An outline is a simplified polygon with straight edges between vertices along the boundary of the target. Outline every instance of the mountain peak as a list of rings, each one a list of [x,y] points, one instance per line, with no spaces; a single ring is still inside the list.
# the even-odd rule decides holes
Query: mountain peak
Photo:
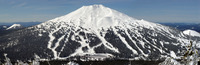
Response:
[[[20,24],[14,24],[12,25],[5,30],[15,29],[18,29],[24,27]]]
[[[67,24],[66,23],[72,26],[78,27],[82,27],[84,28],[96,30],[104,28],[105,29],[109,29],[107,28],[118,26],[127,28],[125,27],[131,27],[131,25],[141,26],[143,27],[150,28],[154,28],[158,27],[157,24],[153,23],[143,20],[138,20],[127,15],[110,8],[106,7],[102,5],[90,5],[88,6],[83,6],[80,8],[66,15],[59,17],[56,18],[48,21],[46,22],[47,24],[50,23],[58,23],[57,26],[59,26],[63,24]],[[46,25],[45,23],[44,25]],[[39,26],[40,28],[40,25]]]
[[[80,26],[86,28],[106,28],[114,26],[122,26],[122,24],[129,22],[131,22],[135,20],[135,19],[124,14],[110,8],[106,7],[102,5],[91,5],[87,6],[84,6],[66,15],[50,20],[50,22],[60,22],[71,23],[76,26]]]
[[[95,5],[83,6],[83,8],[89,8],[87,7],[92,8],[101,8],[106,7],[100,4],[93,4]]]

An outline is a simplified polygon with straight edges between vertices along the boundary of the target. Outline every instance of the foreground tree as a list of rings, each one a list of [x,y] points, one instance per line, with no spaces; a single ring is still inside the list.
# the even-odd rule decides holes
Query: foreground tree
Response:
[[[198,56],[198,50],[196,48],[196,44],[194,44],[191,40],[190,43],[187,47],[186,45],[186,50],[183,55],[183,57],[179,60],[181,61],[177,61],[175,58],[169,57],[171,58],[166,58],[166,60],[158,65],[198,65],[198,59],[199,61]]]

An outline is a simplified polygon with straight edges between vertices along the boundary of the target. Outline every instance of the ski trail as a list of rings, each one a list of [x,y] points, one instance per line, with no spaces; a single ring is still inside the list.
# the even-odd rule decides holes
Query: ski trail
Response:
[[[118,49],[116,48],[110,43],[105,40],[106,39],[101,36],[100,37],[100,33],[95,32],[95,33],[100,40],[101,40],[103,45],[107,48],[115,52],[120,53]]]
[[[70,31],[69,34],[68,34],[64,44],[61,49],[59,53],[58,54],[59,57],[61,53],[64,49],[64,47],[67,45],[65,44],[68,40],[69,36],[71,33]]]
[[[56,41],[54,48],[53,46],[52,51],[54,51],[54,57],[55,59],[59,58],[58,53],[56,50],[56,49],[59,45],[59,43],[65,36],[64,34],[63,36],[59,38],[57,42]]]
[[[164,50],[161,49],[157,47],[144,38],[144,39],[148,44],[157,49],[162,53]],[[155,42],[152,43],[157,44]]]
[[[56,38],[52,35],[61,29],[62,27],[62,26],[58,28],[57,29],[50,33],[48,34],[50,35],[48,35],[50,39],[48,43],[49,43],[47,47],[48,49],[52,50],[54,57],[54,59],[58,59],[59,58],[56,50],[55,49],[59,46],[59,42],[63,39],[65,35],[64,35],[57,40],[59,41],[56,42],[54,47],[53,48],[51,47],[53,43],[53,40]]]
[[[76,41],[78,42],[82,45],[81,46],[75,50],[75,52],[71,54],[67,57],[63,57],[63,59],[66,58],[70,58],[68,57],[74,56],[80,54],[78,55],[82,54],[80,55],[89,54],[96,54],[96,51],[95,53],[94,48],[101,46],[103,44],[100,43],[97,45],[93,47],[91,47],[88,45],[90,44],[85,42],[89,39],[88,38],[85,34],[86,38],[85,40],[82,35],[81,37],[80,35],[80,39],[83,41]],[[88,49],[85,53],[82,49],[83,47],[87,47]],[[77,33],[74,35],[79,35]],[[88,33],[90,32],[84,31]],[[79,32],[78,31],[78,33],[79,33]]]
[[[120,53],[118,49],[113,46],[113,45],[105,40],[105,38],[103,38],[97,30],[94,30],[93,34],[94,32],[100,40],[101,40],[103,45],[107,48],[115,52]],[[109,14],[106,15],[98,20],[97,23],[99,23],[103,18],[107,17],[113,13],[111,12],[113,11],[109,10]]]
[[[91,48],[89,45],[89,43],[84,43],[87,41],[85,40],[84,39],[82,36],[79,36],[82,41],[76,41],[78,42],[82,45],[77,49],[76,50],[74,53],[69,56],[69,57],[77,55],[92,54],[95,54],[95,51],[92,49]],[[83,47],[87,47],[88,49],[85,53],[82,49]]]
[[[112,27],[113,28],[113,32],[118,36],[119,36],[119,37],[126,46],[128,48],[134,53],[132,54],[138,54],[136,50],[131,47],[128,43],[129,42],[126,42],[125,38],[121,36],[121,35],[117,33],[116,29]]]
[[[148,55],[144,53],[143,50],[141,50],[138,46],[135,41],[134,42],[127,30],[126,28],[125,31],[125,32],[130,40],[133,42],[131,43],[135,43],[134,44],[139,50],[143,55],[147,56]]]

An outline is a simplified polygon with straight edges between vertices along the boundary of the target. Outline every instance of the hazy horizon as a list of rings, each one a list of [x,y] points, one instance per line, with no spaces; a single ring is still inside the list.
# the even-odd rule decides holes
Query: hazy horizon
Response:
[[[34,22],[32,21],[44,22],[57,17],[65,15],[83,6],[91,5],[96,4],[101,4],[112,9],[114,9],[127,15],[137,19],[143,19],[152,22],[172,22],[176,23],[183,22],[187,23],[189,22],[200,23],[200,0],[169,0],[165,1],[161,0],[153,0],[149,1],[145,0],[103,0],[99,1],[89,0],[61,0],[57,1],[49,0],[35,0],[31,1],[21,0],[0,0],[0,23],[17,22]]]

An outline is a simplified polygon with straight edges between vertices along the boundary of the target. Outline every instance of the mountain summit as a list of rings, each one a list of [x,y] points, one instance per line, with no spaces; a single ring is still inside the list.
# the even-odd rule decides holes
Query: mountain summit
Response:
[[[48,21],[35,26],[29,27],[7,35],[0,37],[0,58],[4,58],[1,54],[7,54],[7,58],[8,57],[13,60],[25,60],[35,58],[33,57],[38,56],[43,59],[67,59],[71,58],[76,59],[80,59],[87,56],[89,60],[95,60],[103,58],[129,59],[142,60],[156,60],[164,58],[170,56],[170,52],[174,52],[177,54],[177,58],[180,55],[184,45],[183,43],[187,43],[188,35],[184,35],[181,31],[165,26],[159,24],[153,23],[143,20],[138,20],[121,13],[115,10],[106,7],[102,5],[91,5],[89,6],[84,6],[80,8],[75,11],[68,14]]]
[[[80,8],[75,11],[68,14],[51,20],[46,23],[51,22],[62,22],[74,24],[76,26],[80,26],[86,28],[91,28],[95,30],[96,28],[101,29],[103,26],[103,28],[107,28],[115,26],[121,26],[128,25],[127,27],[128,27],[130,26],[127,24],[135,22],[135,24],[137,23],[141,25],[142,23],[142,26],[152,26],[156,24],[151,25],[153,24],[152,23],[144,21],[145,20],[138,20],[128,16],[115,10],[109,8],[102,5],[91,5],[89,6],[84,6]]]
[[[63,22],[72,23],[76,25],[76,26],[80,26],[86,28],[99,28],[103,27],[118,26],[120,25],[121,26],[125,23],[134,21],[135,19],[132,18],[128,16],[114,10],[106,7],[102,5],[93,5],[89,6],[84,6],[73,12],[68,14],[69,15],[62,16],[55,19],[49,21],[58,22]]]

